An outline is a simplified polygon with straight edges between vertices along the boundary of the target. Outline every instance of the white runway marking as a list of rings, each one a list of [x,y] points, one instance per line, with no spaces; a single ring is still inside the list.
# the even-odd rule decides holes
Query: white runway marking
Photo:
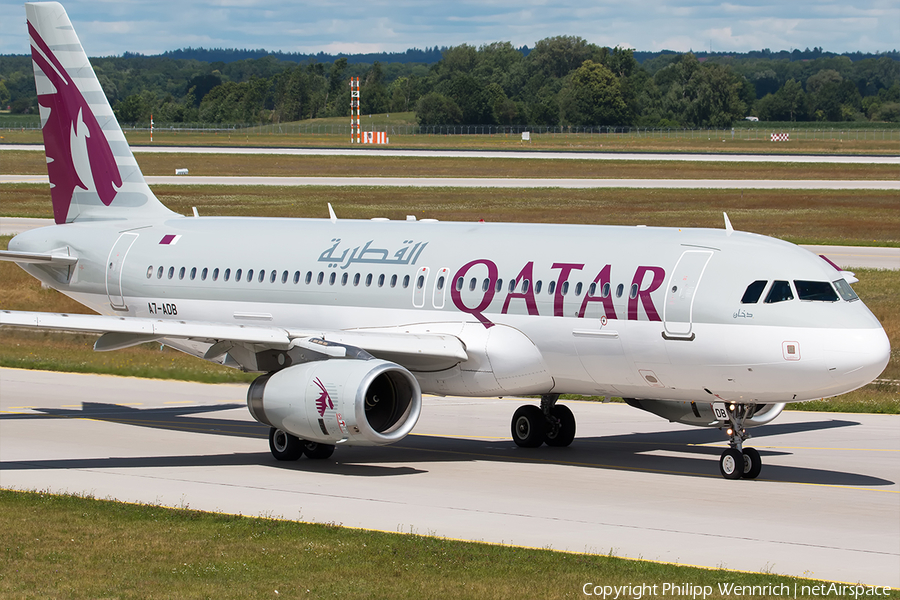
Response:
[[[408,177],[267,177],[245,176],[145,176],[147,183],[153,185],[206,185],[261,186],[401,187],[502,188],[540,188],[595,189],[620,188],[649,189],[763,189],[817,190],[900,190],[900,180],[710,180],[688,179],[615,179],[527,178],[460,178],[456,177],[436,178]],[[0,175],[0,183],[49,183],[48,176],[32,175]]]

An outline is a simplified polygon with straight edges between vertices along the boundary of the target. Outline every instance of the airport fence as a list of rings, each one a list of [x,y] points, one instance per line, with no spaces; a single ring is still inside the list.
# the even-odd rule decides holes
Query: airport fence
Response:
[[[650,128],[626,126],[596,126],[590,127],[513,125],[509,126],[485,125],[362,124],[361,131],[384,131],[390,136],[412,136],[495,135],[520,137],[526,132],[533,136],[607,136],[660,139],[702,139],[769,140],[773,134],[787,134],[790,140],[864,140],[900,141],[900,124],[849,123],[832,126],[815,126],[811,123],[787,126],[758,123],[746,124],[742,122],[739,126],[724,129],[708,128]],[[154,132],[223,133],[242,135],[305,135],[351,137],[351,125],[345,124],[311,122],[261,125],[191,123],[155,124]],[[7,121],[0,124],[0,130],[40,130],[39,124],[33,121],[20,122]],[[122,125],[126,131],[149,132],[149,125]]]

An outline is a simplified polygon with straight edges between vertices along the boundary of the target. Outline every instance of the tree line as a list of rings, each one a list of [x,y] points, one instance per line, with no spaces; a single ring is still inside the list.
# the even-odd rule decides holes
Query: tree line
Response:
[[[542,39],[526,52],[502,41],[477,47],[464,45],[442,49],[440,60],[432,64],[401,62],[351,63],[345,56],[328,63],[309,59],[298,63],[271,55],[228,62],[138,55],[92,59],[92,64],[118,118],[125,123],[148,123],[151,113],[158,124],[197,122],[231,124],[287,123],[310,118],[350,116],[349,77],[360,77],[362,113],[369,114],[413,111],[421,125],[639,126],[644,127],[726,127],[750,115],[765,121],[871,121],[900,122],[900,61],[894,53],[857,59],[825,53],[818,48],[797,60],[794,54],[763,51],[739,56],[660,53],[639,63],[633,50],[598,46],[574,35]],[[10,105],[14,112],[35,112],[36,102],[30,56],[0,56],[0,106]]]

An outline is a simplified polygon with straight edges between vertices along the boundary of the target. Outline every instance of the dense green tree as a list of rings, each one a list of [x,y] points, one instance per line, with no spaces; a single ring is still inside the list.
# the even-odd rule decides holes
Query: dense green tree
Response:
[[[421,97],[416,106],[416,110],[417,120],[420,125],[437,125],[458,124],[462,122],[462,112],[457,104],[451,99],[441,94],[435,92],[431,92]]]
[[[604,126],[625,124],[629,121],[627,107],[623,98],[619,81],[607,67],[587,59],[579,68],[574,71],[568,82],[561,92],[559,100],[561,123],[579,126],[589,126],[593,125]]]

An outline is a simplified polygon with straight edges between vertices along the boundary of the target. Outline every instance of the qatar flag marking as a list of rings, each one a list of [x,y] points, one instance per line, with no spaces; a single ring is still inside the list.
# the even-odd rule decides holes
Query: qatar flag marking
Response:
[[[179,241],[182,236],[180,235],[168,234],[163,237],[159,243],[161,245],[175,245]]]

